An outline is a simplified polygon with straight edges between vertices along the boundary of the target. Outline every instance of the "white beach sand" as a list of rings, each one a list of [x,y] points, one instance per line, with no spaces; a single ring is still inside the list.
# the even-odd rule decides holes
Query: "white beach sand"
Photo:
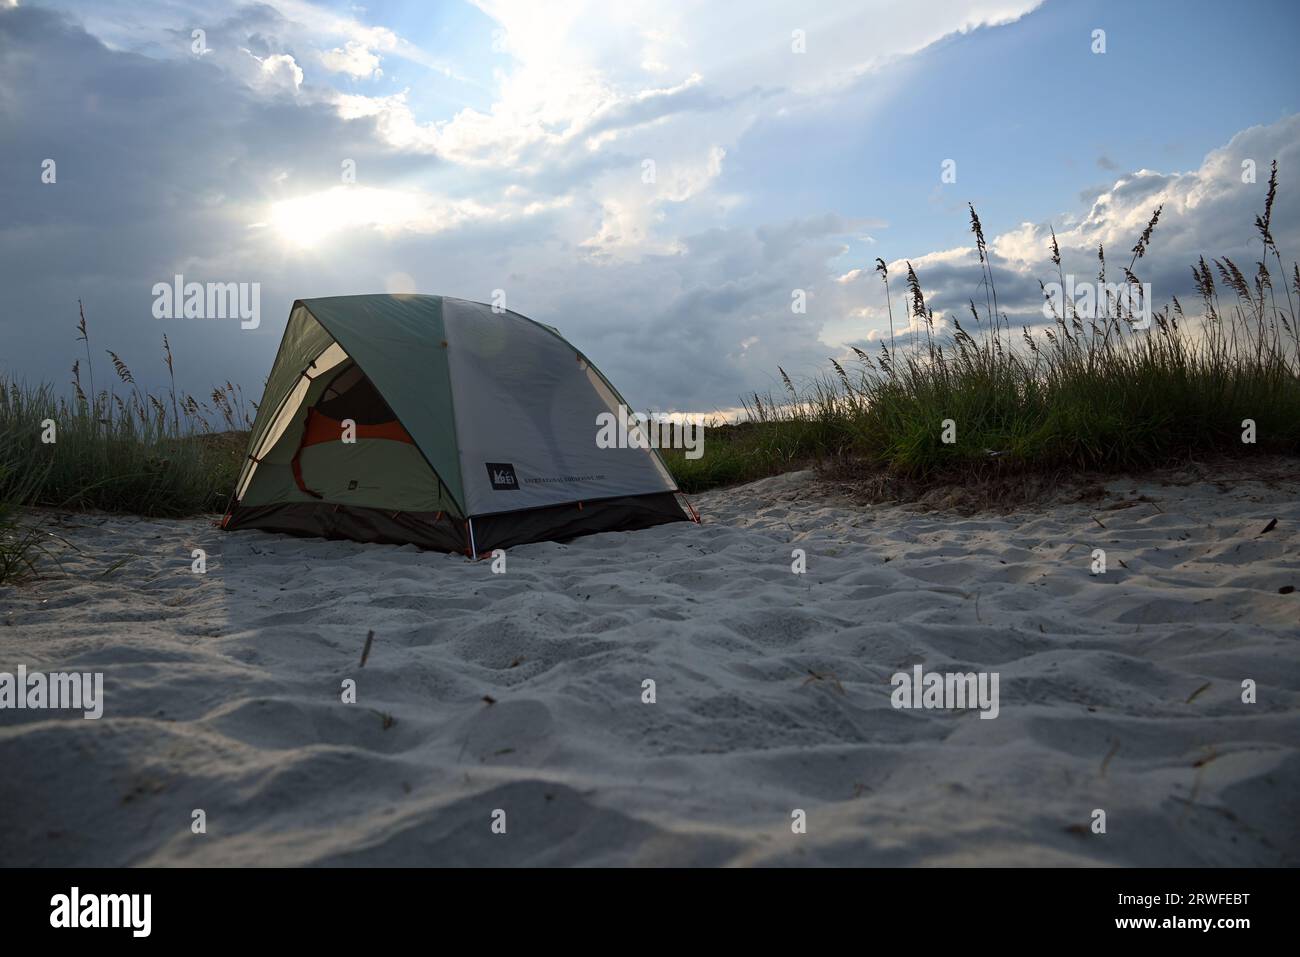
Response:
[[[694,498],[705,521],[511,549],[505,575],[456,555],[246,532],[225,535],[206,522],[68,515],[59,530],[77,549],[41,581],[0,591],[0,670],[103,671],[106,713],[97,722],[64,712],[0,710],[0,862],[7,865],[1014,864],[1081,865],[1295,865],[1300,862],[1300,597],[1278,589],[1300,583],[1300,485],[1110,483],[1105,502],[1028,508],[1005,517],[860,506],[808,494],[809,473],[796,473]],[[1001,713],[894,709],[889,678],[919,663],[928,671],[999,672]],[[193,547],[208,550],[207,575],[190,572]],[[1094,547],[1107,550],[1108,572],[1090,575]],[[807,551],[807,574],[791,573],[792,548]],[[357,680],[358,704],[339,701],[345,678]],[[1242,680],[1257,681],[1258,703],[1242,703]],[[806,810],[807,833],[792,834],[792,810]],[[206,812],[207,834],[191,833],[193,809]],[[1090,831],[1093,809],[1106,811],[1106,834]],[[368,629],[376,634],[366,667],[357,667]],[[493,810],[506,811],[506,834],[491,833]],[[656,681],[656,704],[641,702],[645,678]]]

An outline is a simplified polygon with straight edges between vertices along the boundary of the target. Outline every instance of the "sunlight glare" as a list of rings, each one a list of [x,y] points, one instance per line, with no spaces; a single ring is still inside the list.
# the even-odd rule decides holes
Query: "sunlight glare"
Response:
[[[390,229],[398,227],[410,220],[417,207],[406,194],[397,191],[351,186],[337,186],[327,190],[277,202],[272,205],[270,221],[282,237],[300,248],[313,248],[324,240],[343,231],[369,228]]]

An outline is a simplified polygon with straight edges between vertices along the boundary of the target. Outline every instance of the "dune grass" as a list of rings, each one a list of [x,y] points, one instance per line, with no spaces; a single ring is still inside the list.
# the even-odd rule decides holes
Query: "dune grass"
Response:
[[[918,488],[997,475],[1066,470],[1132,470],[1204,455],[1300,454],[1300,345],[1294,305],[1300,295],[1300,267],[1293,263],[1288,276],[1270,231],[1277,172],[1274,164],[1264,212],[1256,220],[1261,256],[1250,278],[1228,257],[1192,265],[1200,312],[1190,317],[1176,297],[1152,313],[1148,329],[1134,314],[1142,282],[1133,271],[1148,250],[1159,220],[1158,208],[1132,250],[1122,283],[1135,297],[1108,297],[1086,316],[1044,290],[1051,323],[1013,330],[1006,313],[998,309],[995,281],[979,219],[973,207],[969,213],[980,261],[983,309],[971,301],[967,329],[959,316],[935,318],[910,263],[907,268],[908,334],[882,341],[874,357],[859,349],[799,390],[780,368],[786,396],[750,396],[744,427],[708,433],[703,460],[692,463],[675,453],[668,462],[686,491],[761,477],[798,463],[850,462],[908,479]],[[1054,235],[1049,252],[1064,286],[1064,266]],[[888,304],[889,273],[882,259],[875,265]],[[1096,276],[1104,283],[1107,266],[1104,251],[1099,247]]]
[[[163,338],[163,360],[174,385],[169,393],[159,396],[139,388],[129,367],[115,352],[105,351],[114,373],[112,387],[94,391],[94,355],[83,311],[77,324],[78,340],[86,343],[86,392],[80,358],[72,367],[72,396],[61,396],[49,385],[30,386],[0,377],[0,434],[4,439],[3,460],[0,464],[0,501],[9,511],[27,505],[123,512],[152,516],[179,516],[222,509],[232,488],[244,450],[236,431],[249,429],[250,413],[239,388],[230,383],[215,388],[205,401],[175,393],[173,358],[167,338]]]
[[[745,402],[745,419],[735,423],[708,424],[705,429],[704,455],[690,460],[681,449],[662,449],[662,456],[682,492],[693,493],[717,487],[743,483],[806,466],[813,462],[842,454],[848,440],[845,417],[834,402],[801,400],[782,402],[751,395]]]
[[[19,504],[30,498],[43,479],[43,473],[22,458],[14,423],[0,422],[0,489],[8,490],[0,495],[0,585],[15,582],[34,574],[37,560],[44,551],[45,537],[37,524],[27,520]]]

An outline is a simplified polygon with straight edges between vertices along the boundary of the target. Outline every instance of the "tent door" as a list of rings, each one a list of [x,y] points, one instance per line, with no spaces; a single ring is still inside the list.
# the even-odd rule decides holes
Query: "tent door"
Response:
[[[340,493],[360,493],[376,503],[402,496],[412,483],[426,480],[430,473],[412,439],[372,383],[353,362],[333,377],[313,407],[308,408],[299,443],[291,462],[293,478],[299,490],[315,499],[339,500]]]

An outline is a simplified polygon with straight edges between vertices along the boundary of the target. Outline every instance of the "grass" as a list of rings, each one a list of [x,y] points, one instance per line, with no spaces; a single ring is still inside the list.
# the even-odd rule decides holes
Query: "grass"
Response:
[[[696,459],[687,459],[682,449],[663,449],[662,454],[669,470],[683,492],[693,493],[717,487],[748,482],[804,466],[821,457],[843,440],[842,424],[833,419],[823,420],[815,407],[801,409],[794,405],[764,404],[762,415],[752,415],[740,423],[715,425],[705,429],[704,455]]]
[[[24,519],[20,504],[41,481],[42,476],[19,457],[17,443],[13,441],[13,426],[0,426],[0,486],[12,489],[8,495],[0,495],[0,585],[14,583],[35,573],[35,563],[44,550],[44,536],[36,525]]]
[[[21,518],[23,506],[91,509],[154,516],[181,516],[222,509],[234,484],[243,453],[250,416],[239,389],[228,382],[203,401],[175,392],[173,358],[167,338],[163,337],[163,360],[173,383],[169,394],[159,396],[138,388],[129,366],[114,352],[106,351],[113,373],[113,387],[95,392],[93,355],[84,311],[79,311],[77,340],[86,342],[86,372],[90,393],[83,389],[80,358],[72,367],[72,396],[59,396],[50,385],[29,386],[0,376],[0,582],[31,573],[45,537]]]
[[[937,318],[925,301],[919,277],[908,263],[909,336],[882,342],[874,358],[859,349],[799,391],[780,368],[787,392],[779,401],[752,395],[743,427],[708,433],[704,459],[692,463],[675,453],[668,463],[686,491],[761,477],[800,463],[848,463],[909,480],[913,490],[997,476],[1063,471],[1142,469],[1202,455],[1245,455],[1257,452],[1300,453],[1300,347],[1293,294],[1300,297],[1300,267],[1293,262],[1289,277],[1271,234],[1271,214],[1277,186],[1274,162],[1264,213],[1256,219],[1261,256],[1251,277],[1228,258],[1193,265],[1200,315],[1190,317],[1176,298],[1151,313],[1150,329],[1142,329],[1132,302],[1109,296],[1088,316],[1049,297],[1051,324],[1015,330],[997,303],[996,287],[979,217],[969,210],[981,268],[982,308],[971,301],[967,330],[959,316]],[[1132,250],[1121,288],[1141,292],[1141,281],[1133,271],[1147,252],[1160,218],[1158,208]],[[1054,234],[1048,251],[1064,286],[1064,268]],[[890,303],[888,267],[876,260],[886,303]],[[1099,246],[1096,276],[1105,282],[1106,258]]]
[[[42,479],[24,491],[0,475],[0,499],[20,504],[110,511],[152,516],[180,516],[222,509],[236,476],[236,468],[244,450],[221,436],[184,431],[189,425],[182,416],[179,430],[170,415],[151,414],[136,392],[120,411],[113,396],[106,403],[102,394],[94,404],[82,401],[71,403],[55,396],[49,387],[26,388],[0,381],[0,426],[7,434],[11,453],[41,472]]]

